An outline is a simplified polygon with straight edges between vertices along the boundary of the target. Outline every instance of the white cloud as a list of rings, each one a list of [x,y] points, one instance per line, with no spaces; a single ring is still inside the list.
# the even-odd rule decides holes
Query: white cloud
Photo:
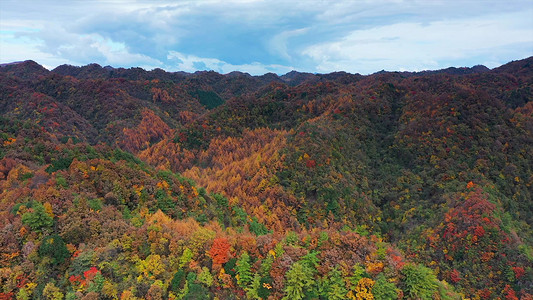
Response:
[[[353,72],[370,73],[383,69],[394,70],[419,70],[446,67],[442,62],[457,61],[471,57],[483,56],[488,57],[496,56],[516,45],[529,46],[529,55],[533,54],[533,24],[527,16],[533,15],[532,10],[502,15],[492,15],[481,18],[459,20],[437,21],[426,24],[416,23],[401,23],[354,31],[339,40],[313,45],[304,50],[303,54],[312,58],[317,64],[317,70],[321,72],[329,72],[335,70],[345,70]]]
[[[482,63],[491,66],[532,55],[533,3],[529,0],[446,1],[442,0],[345,0],[334,1],[232,0],[225,1],[203,0],[135,0],[66,1],[50,0],[35,1],[25,0],[1,0],[0,19],[1,40],[0,59],[5,62],[13,58],[30,59],[52,66],[57,63],[84,64],[93,62],[127,67],[140,66],[146,68],[170,66],[179,56],[181,69],[195,72],[198,68],[229,72],[236,69],[256,74],[272,71],[282,73],[293,68],[303,71],[318,72],[330,72],[336,70],[369,73],[383,69],[394,70],[417,70]]]
[[[193,72],[199,70],[212,70],[222,74],[226,74],[235,71],[246,72],[253,75],[262,75],[271,72],[279,74],[284,74],[294,69],[293,67],[273,64],[269,65],[266,65],[256,62],[249,64],[244,64],[236,65],[225,62],[215,58],[204,58],[193,55],[188,55],[174,51],[170,51],[167,57],[171,62],[173,61],[177,62],[167,67],[168,70],[178,71]]]
[[[162,66],[162,62],[158,60],[142,54],[130,52],[124,43],[119,43],[95,33],[79,35],[67,32],[64,28],[50,25],[43,31],[28,30],[24,33],[3,32],[0,36],[2,47],[0,53],[0,61],[7,62],[31,59],[49,68],[53,68],[61,64],[85,64],[96,62],[106,65],[121,66],[139,66],[147,69],[151,69]]]
[[[284,31],[274,36],[269,42],[270,53],[278,55],[290,61],[292,59],[288,49],[288,43],[290,38],[296,36],[301,35],[307,32],[309,28],[298,29],[294,30]]]

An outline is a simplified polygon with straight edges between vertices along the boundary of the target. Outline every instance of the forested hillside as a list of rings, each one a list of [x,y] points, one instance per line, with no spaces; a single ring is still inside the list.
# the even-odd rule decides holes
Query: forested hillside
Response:
[[[50,71],[32,61],[0,65],[0,299],[462,299],[533,299],[533,57],[490,70],[482,66],[415,73],[381,72],[367,76],[346,73],[314,74],[293,72],[283,75],[252,76],[238,72],[222,75],[214,72],[170,73],[162,70],[118,69],[94,64],[82,67],[64,65]]]

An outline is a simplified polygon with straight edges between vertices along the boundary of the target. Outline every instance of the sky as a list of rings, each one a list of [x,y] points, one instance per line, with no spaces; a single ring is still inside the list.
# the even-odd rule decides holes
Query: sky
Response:
[[[352,0],[348,1],[300,0],[233,0],[215,1],[211,0],[177,1],[151,0],[130,1],[110,0],[99,1],[83,0],[0,0],[0,64],[31,59],[51,70],[61,64],[82,65],[94,63],[116,67],[141,67],[148,70],[159,68],[169,71],[184,71],[213,70],[223,74],[238,70],[259,76],[269,72],[284,74],[292,70],[315,73],[344,72],[370,74],[381,70],[394,71],[415,71],[440,69],[450,67],[469,67],[480,64],[493,68],[511,61],[533,56],[533,0]]]

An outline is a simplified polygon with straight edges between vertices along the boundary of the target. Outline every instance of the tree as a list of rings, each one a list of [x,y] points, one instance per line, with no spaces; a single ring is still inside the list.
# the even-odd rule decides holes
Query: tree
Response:
[[[398,298],[397,291],[397,289],[394,283],[388,281],[385,276],[381,272],[377,277],[374,285],[372,289],[372,295],[373,293],[375,299],[378,300],[394,300]]]
[[[186,273],[183,269],[179,269],[174,275],[170,285],[170,290],[176,293],[180,293],[178,292],[182,289],[185,282],[186,277]]]
[[[207,267],[202,267],[202,269],[200,273],[198,275],[198,281],[204,284],[208,287],[211,287],[213,283],[214,279],[209,270]]]
[[[405,277],[404,283],[405,285],[405,290],[410,297],[414,299],[433,299],[433,295],[437,292],[438,286],[436,277],[432,270],[428,268],[421,265],[413,264],[407,264],[402,271]]]
[[[62,300],[64,296],[60,289],[53,284],[55,283],[49,282],[45,287],[43,291],[43,297],[44,295],[45,299],[52,300]]]
[[[250,257],[247,252],[242,252],[241,257],[237,260],[236,265],[237,279],[237,283],[243,288],[247,287],[247,285],[251,282],[252,278],[252,275],[250,261]]]
[[[39,254],[44,257],[45,256],[52,258],[52,263],[57,265],[62,263],[71,255],[67,248],[65,243],[61,237],[57,234],[53,234],[44,238],[39,248]]]
[[[347,299],[346,298],[346,294],[347,296],[348,291],[345,287],[345,284],[342,275],[341,271],[336,268],[335,268],[329,272],[328,281],[328,292],[327,290],[328,299],[337,300]]]
[[[22,220],[23,224],[28,225],[32,230],[40,232],[44,228],[49,228],[53,226],[53,218],[47,213],[45,208],[40,202],[34,201],[32,207],[34,212],[27,212],[22,215]]]
[[[304,299],[306,291],[310,291],[314,285],[313,273],[312,269],[307,266],[302,262],[298,261],[292,265],[291,269],[286,273],[286,281],[285,292],[286,296],[282,299]]]
[[[229,259],[229,250],[231,246],[226,238],[216,238],[213,242],[213,244],[209,252],[209,254],[213,260],[214,265],[215,264],[222,264],[226,263]]]

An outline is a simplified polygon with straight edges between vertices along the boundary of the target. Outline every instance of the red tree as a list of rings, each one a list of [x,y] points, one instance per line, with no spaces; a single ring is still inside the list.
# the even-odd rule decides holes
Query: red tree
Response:
[[[231,246],[226,238],[218,238],[214,239],[213,244],[209,252],[209,254],[213,260],[213,263],[217,264],[221,264],[226,263],[229,259],[229,250]]]

